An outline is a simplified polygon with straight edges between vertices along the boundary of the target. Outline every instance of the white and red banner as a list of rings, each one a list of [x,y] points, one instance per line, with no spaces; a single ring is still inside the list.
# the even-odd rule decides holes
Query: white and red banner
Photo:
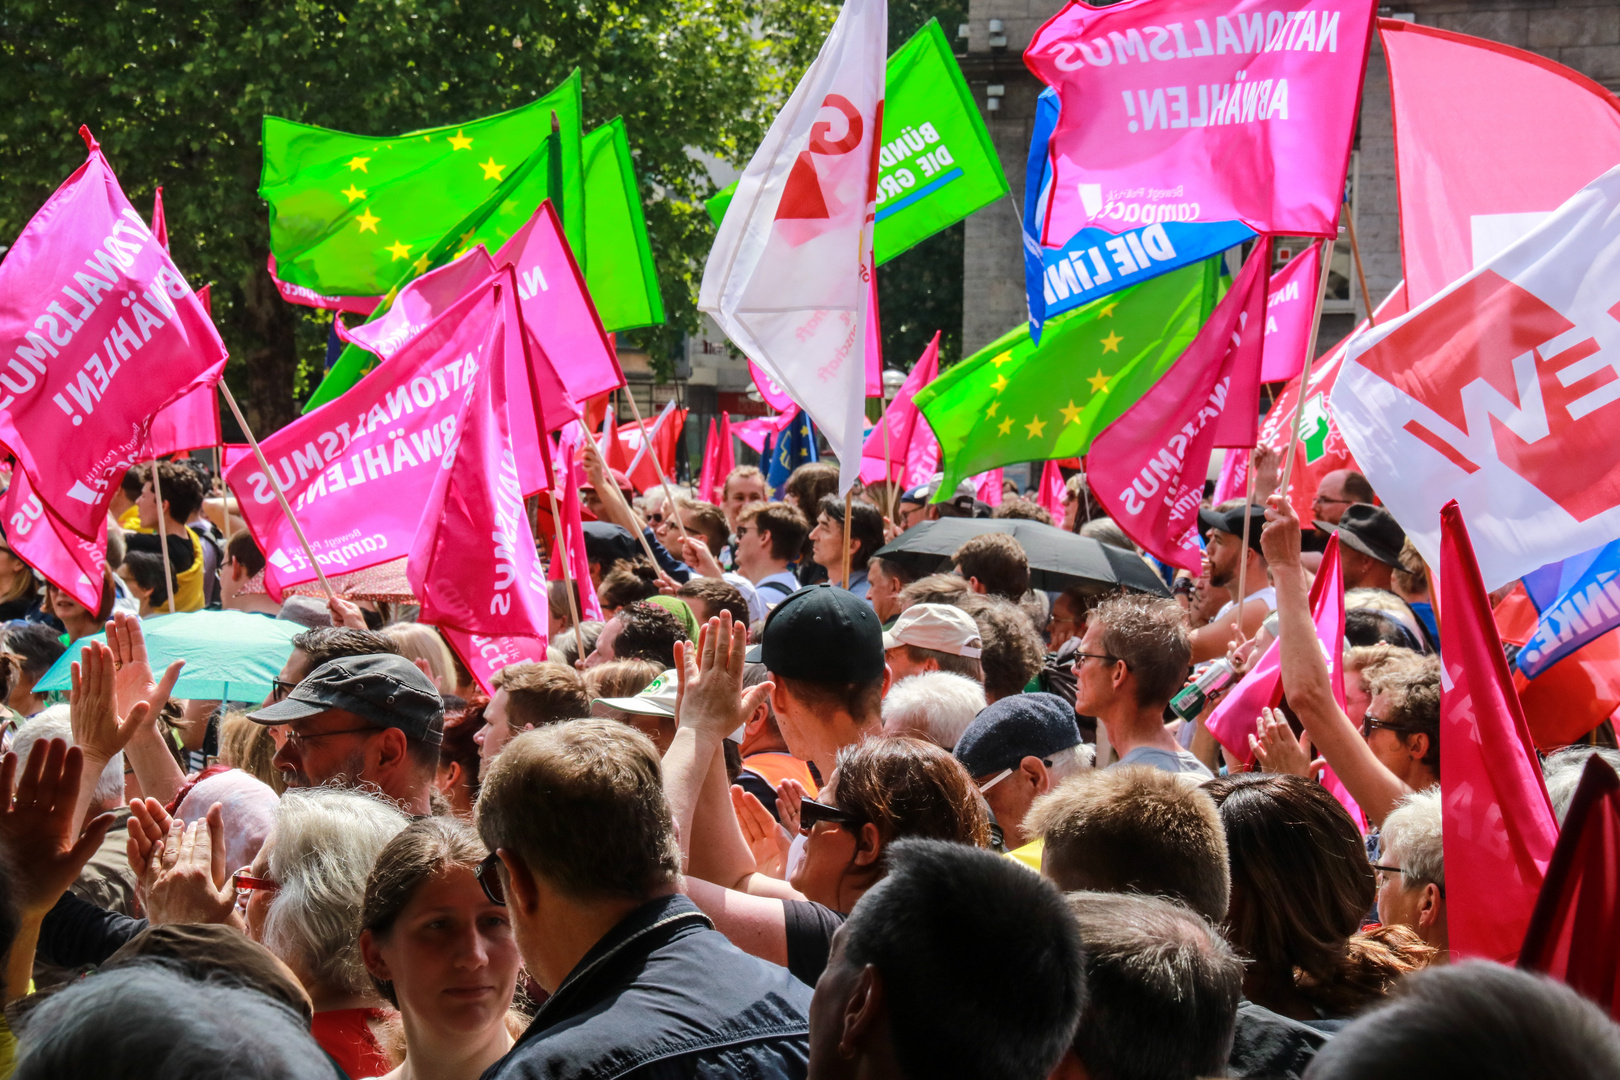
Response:
[[[1129,538],[1164,562],[1199,574],[1202,555],[1196,521],[1212,451],[1215,446],[1252,446],[1258,421],[1258,394],[1270,249],[1269,241],[1263,238],[1249,257],[1234,284],[1195,339],[1162,377],[1094,440],[1085,458],[1088,485]]]
[[[1490,41],[1402,21],[1383,18],[1378,25],[1388,64],[1392,96],[1403,266],[1411,304],[1419,305],[1491,258],[1541,222],[1581,188],[1620,163],[1620,102],[1599,84],[1544,57]]]
[[[1060,117],[1050,140],[1053,183],[1041,242],[1056,248],[1087,226],[1114,232],[1156,222],[1241,222],[1258,233],[1335,236],[1374,12],[1375,0],[1131,0],[1100,8],[1073,0],[1038,31],[1023,55],[1028,69],[1060,95]]]
[[[1289,381],[1301,375],[1307,353],[1316,347],[1311,335],[1316,297],[1319,291],[1322,243],[1313,243],[1271,276],[1267,300],[1264,358],[1261,376],[1262,382]]]
[[[1454,498],[1467,518],[1486,587],[1492,589],[1548,563],[1604,544],[1620,534],[1620,307],[1620,171],[1616,168],[1576,194],[1539,227],[1402,318],[1381,324],[1352,338],[1333,393],[1333,412],[1347,444],[1386,506],[1431,566],[1439,560],[1439,508]]]
[[[227,351],[202,305],[157,239],[125,197],[102,153],[84,130],[90,155],[28,223],[0,264],[0,442],[14,454],[47,511],[83,539],[102,536],[111,493],[145,446],[153,416],[170,400],[208,374],[222,372]]]
[[[914,403],[915,393],[938,377],[940,332],[936,332],[878,423],[867,437],[862,450],[862,481],[868,483],[883,481],[887,467],[888,477],[908,489],[924,482],[938,469],[939,453],[933,432]]]
[[[807,412],[840,461],[840,492],[848,491],[859,478],[865,415],[867,339],[873,269],[872,236],[886,66],[887,0],[847,0],[817,57],[774,122],[742,175],[705,267],[699,305],[757,366]]]

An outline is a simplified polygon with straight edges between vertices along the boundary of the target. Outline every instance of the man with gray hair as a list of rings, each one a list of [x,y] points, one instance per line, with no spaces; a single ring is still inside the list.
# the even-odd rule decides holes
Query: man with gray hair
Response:
[[[977,681],[962,675],[941,671],[931,671],[901,679],[892,686],[882,703],[883,733],[888,736],[913,736],[930,740],[948,751],[953,750],[962,734],[986,706],[983,688]]]
[[[1380,833],[1380,860],[1375,868],[1377,879],[1377,903],[1380,922],[1408,926],[1438,951],[1431,964],[1449,963],[1449,944],[1444,872],[1441,793],[1439,787],[1431,787],[1404,797],[1385,818]]]
[[[954,756],[968,770],[989,806],[1009,852],[1024,846],[1028,840],[1022,825],[1033,801],[1065,779],[1091,767],[1091,751],[1082,743],[1074,710],[1056,694],[1028,693],[1002,699],[986,707],[962,734],[954,749]]]

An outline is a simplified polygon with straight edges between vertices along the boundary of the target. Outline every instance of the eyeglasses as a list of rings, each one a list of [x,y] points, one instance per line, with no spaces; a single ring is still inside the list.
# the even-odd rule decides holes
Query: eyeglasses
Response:
[[[1401,725],[1389,722],[1375,717],[1370,714],[1364,714],[1362,733],[1364,738],[1370,737],[1374,729],[1384,729],[1400,734],[1406,733],[1406,728]]]
[[[662,524],[667,516],[662,513],[648,513],[646,516],[649,523],[653,525]]]
[[[734,537],[739,540],[745,536],[750,531],[750,527],[744,525],[737,527],[734,531]]]
[[[280,885],[268,879],[252,876],[249,868],[244,868],[232,876],[233,886],[238,893],[245,893],[253,891],[262,891],[272,893],[279,891]]]
[[[1352,500],[1328,497],[1317,494],[1312,501],[1313,505],[1321,503],[1333,503],[1349,505],[1354,503],[1357,500]]]
[[[1075,666],[1080,666],[1087,659],[1097,659],[1107,664],[1111,664],[1121,662],[1121,658],[1110,654],[1094,654],[1079,652],[1075,652]]]
[[[1006,768],[989,780],[978,786],[978,790],[982,794],[986,793],[998,784],[1013,772],[1013,768]]]
[[[375,733],[383,729],[368,724],[367,726],[328,732],[320,732],[307,735],[288,730],[285,737],[285,742],[297,749],[301,750],[304,743],[321,738],[358,733]]]
[[[1396,867],[1373,864],[1371,868],[1383,875],[1385,873],[1406,876],[1416,876],[1410,875],[1400,867]],[[1441,897],[1445,898],[1445,888],[1442,883],[1434,882],[1430,882],[1435,884]]]
[[[829,805],[806,797],[801,797],[800,816],[800,833],[808,836],[815,825],[823,822],[836,824],[847,829],[852,833],[857,831],[862,823],[859,817]]]
[[[492,853],[484,858],[475,869],[475,876],[486,896],[492,903],[502,906],[506,906],[503,883],[499,873],[500,860],[498,854]]]
[[[272,678],[272,701],[277,702],[283,700],[296,687],[296,683],[282,680],[278,678]]]

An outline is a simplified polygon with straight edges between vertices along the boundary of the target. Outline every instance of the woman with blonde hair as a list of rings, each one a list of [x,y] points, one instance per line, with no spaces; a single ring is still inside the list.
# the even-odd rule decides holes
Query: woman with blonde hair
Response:
[[[453,693],[457,689],[458,681],[454,658],[448,646],[437,630],[427,624],[406,622],[389,625],[383,629],[383,635],[395,644],[402,655],[414,662],[425,662],[430,675],[441,694]]]

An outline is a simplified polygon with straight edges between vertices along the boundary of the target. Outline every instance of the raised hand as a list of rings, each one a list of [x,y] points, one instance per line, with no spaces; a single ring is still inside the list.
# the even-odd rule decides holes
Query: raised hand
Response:
[[[163,803],[154,798],[135,799],[128,804],[132,815],[127,824],[127,854],[132,873],[139,879],[149,864],[154,849],[163,843],[169,832],[173,820],[165,809]]]
[[[84,771],[84,755],[78,747],[69,747],[60,739],[36,741],[11,794],[18,764],[17,754],[7,753],[0,761],[0,843],[15,869],[17,881],[16,903],[23,918],[43,918],[62,896],[103,841],[115,818],[109,814],[99,815],[80,833],[77,826],[77,797]]]
[[[107,642],[112,651],[117,710],[120,715],[128,715],[137,703],[147,704],[149,715],[156,717],[168,700],[184,664],[182,659],[170,664],[160,682],[154,680],[140,619],[119,610],[106,625]]]
[[[235,909],[235,891],[230,882],[231,871],[225,866],[224,839],[220,804],[215,803],[205,818],[188,825],[177,820],[172,823],[167,838],[154,849],[141,878],[142,893],[152,925],[171,923],[231,923]]]
[[[721,739],[744,723],[773,686],[767,681],[743,691],[742,681],[747,642],[747,628],[733,624],[730,612],[723,612],[701,628],[696,646],[686,642],[676,643],[678,681],[676,711],[677,726],[690,728],[715,739]]]
[[[1301,524],[1290,502],[1283,495],[1273,495],[1267,500],[1266,522],[1261,534],[1262,552],[1269,567],[1298,566],[1300,561],[1301,539]]]
[[[1249,736],[1250,748],[1265,772],[1284,773],[1310,778],[1315,777],[1326,763],[1320,759],[1313,760],[1309,751],[1309,736],[1304,732],[1296,739],[1286,718],[1278,711],[1264,707],[1256,724],[1256,734]]]
[[[115,687],[115,663],[113,650],[104,644],[92,642],[86,645],[79,660],[71,665],[70,709],[72,730],[75,743],[97,770],[122,751],[151,713],[151,707],[145,699],[132,704],[126,717],[120,722]],[[177,677],[178,667],[171,671]],[[172,688],[173,680],[166,677]]]
[[[781,825],[791,837],[800,832],[800,801],[809,796],[808,790],[798,781],[790,778],[783,780],[777,789],[777,809]]]
[[[328,610],[334,626],[363,630],[368,629],[363,613],[358,604],[334,594],[328,598]]]
[[[736,785],[730,789],[733,806],[740,827],[755,861],[757,873],[780,879],[785,878],[787,857],[791,844],[791,838],[755,795]]]
[[[699,577],[722,578],[724,572],[705,541],[696,535],[690,534],[683,538],[679,537],[672,538],[680,549],[681,558]]]

